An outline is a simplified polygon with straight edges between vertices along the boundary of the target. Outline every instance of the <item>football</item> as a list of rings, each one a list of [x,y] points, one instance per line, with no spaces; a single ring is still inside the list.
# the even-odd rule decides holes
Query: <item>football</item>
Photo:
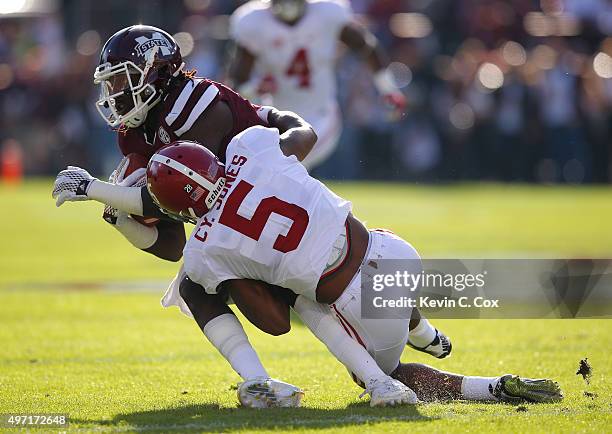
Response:
[[[109,178],[109,182],[125,186],[136,187],[141,187],[146,186],[146,167],[149,161],[143,156],[136,153],[131,153],[124,157]],[[145,217],[131,214],[131,217],[142,224],[150,227],[155,226],[160,220],[155,217]],[[110,223],[114,224],[116,220],[116,209],[106,205],[103,212],[103,218]]]

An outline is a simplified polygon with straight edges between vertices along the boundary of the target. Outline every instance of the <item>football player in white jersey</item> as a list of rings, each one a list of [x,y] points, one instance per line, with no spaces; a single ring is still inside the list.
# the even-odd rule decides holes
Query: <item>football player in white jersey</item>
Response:
[[[237,319],[227,304],[227,298],[207,294],[180,272],[162,301],[165,306],[178,305],[181,311],[194,319],[209,340],[229,362],[232,367],[245,381],[238,389],[240,402],[249,407],[299,406],[302,392],[294,386],[270,378]],[[311,312],[302,313],[304,321],[327,346],[333,349],[333,354],[353,372],[366,380],[373,407],[415,401],[414,393],[400,382],[384,374],[365,350],[345,333],[337,322],[327,322],[319,317],[317,308]],[[70,166],[59,174],[54,184],[53,197],[58,198],[58,206],[65,202],[95,200],[129,214],[142,215],[143,209],[139,187],[128,187],[104,182],[94,178],[84,169]],[[276,335],[289,332],[289,302],[285,300],[287,291],[268,284],[247,279],[224,282],[224,288],[237,304],[255,293],[262,308],[245,312],[247,318],[265,332]],[[265,107],[259,113],[263,121],[284,130],[282,142],[283,151],[302,160],[312,148],[317,138],[311,127],[294,113],[282,112]],[[191,191],[194,198],[205,200],[201,195],[201,189],[196,188]],[[187,152],[177,157],[186,162],[192,158]],[[423,350],[435,355],[436,345],[431,345]],[[223,166],[217,165],[217,169],[223,173]],[[195,214],[187,214],[192,221]],[[182,251],[171,255],[182,256]],[[209,170],[213,173],[214,166],[209,166]]]
[[[303,163],[309,170],[325,161],[335,149],[341,132],[341,118],[337,102],[335,69],[338,41],[342,42],[353,51],[360,54],[368,63],[374,73],[374,83],[388,105],[392,105],[396,118],[401,115],[405,107],[405,97],[395,85],[391,74],[386,68],[387,62],[375,36],[354,20],[349,5],[342,0],[273,0],[265,2],[255,0],[247,3],[236,10],[230,18],[230,32],[237,45],[236,53],[229,69],[230,78],[242,94],[251,99],[262,93],[270,96],[272,101],[265,101],[282,110],[289,110],[299,114],[312,125],[319,138],[315,146]]]
[[[295,310],[310,328],[342,362],[346,354],[338,351],[337,332],[341,327],[370,354],[361,354],[365,362],[374,359],[376,366],[361,366],[352,360],[345,364],[360,370],[353,375],[370,391],[385,374],[397,379],[410,388],[397,390],[395,401],[413,403],[420,399],[459,399],[548,402],[559,401],[563,396],[558,384],[551,380],[530,380],[511,375],[495,377],[472,377],[441,372],[424,365],[399,363],[408,338],[409,320],[391,316],[385,319],[363,319],[361,312],[361,272],[374,272],[380,259],[408,259],[417,274],[421,268],[419,255],[410,244],[388,231],[369,230],[351,214],[351,204],[333,193],[323,184],[310,176],[295,156],[285,150],[278,129],[254,126],[238,134],[228,145],[225,166],[208,150],[194,142],[178,142],[157,152],[152,158],[147,169],[147,184],[153,200],[170,215],[198,221],[184,249],[184,270],[191,284],[213,296],[223,293],[225,283],[241,279],[252,279],[290,289],[297,295],[291,302]],[[249,317],[248,292],[239,294],[234,300]]]

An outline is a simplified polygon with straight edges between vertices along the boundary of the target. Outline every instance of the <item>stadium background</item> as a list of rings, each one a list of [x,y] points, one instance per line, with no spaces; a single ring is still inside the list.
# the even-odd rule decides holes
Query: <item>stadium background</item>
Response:
[[[406,117],[398,123],[388,123],[365,64],[349,54],[339,58],[339,92],[345,128],[337,151],[316,175],[339,179],[391,179],[429,181],[480,180],[581,183],[607,183],[611,178],[610,151],[612,144],[612,2],[603,0],[485,0],[354,0],[351,6],[365,24],[374,32],[391,55],[393,72],[410,102]],[[204,76],[222,80],[231,48],[228,38],[228,16],[242,2],[213,0],[143,0],[126,2],[122,0],[3,0],[0,6],[0,155],[4,168],[21,153],[26,175],[53,175],[69,162],[87,168],[99,175],[108,175],[119,159],[114,135],[93,109],[98,90],[92,84],[92,75],[102,43],[116,30],[136,22],[158,25],[176,36],[188,66]]]

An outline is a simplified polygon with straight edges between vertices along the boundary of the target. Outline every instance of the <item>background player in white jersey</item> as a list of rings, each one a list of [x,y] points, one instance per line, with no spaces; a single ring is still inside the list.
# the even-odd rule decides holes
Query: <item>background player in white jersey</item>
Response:
[[[388,231],[370,231],[350,213],[351,204],[333,193],[320,182],[311,177],[293,155],[288,156],[283,153],[278,130],[262,127],[252,127],[237,135],[228,145],[224,170],[218,159],[209,151],[193,142],[178,142],[161,150],[152,157],[147,170],[147,185],[154,200],[170,214],[200,219],[184,249],[184,267],[189,279],[213,296],[223,290],[223,284],[238,279],[255,279],[290,289],[298,295],[293,302],[294,308],[318,337],[327,333],[316,323],[337,315],[336,329],[340,323],[352,337],[364,347],[382,371],[419,390],[424,399],[435,397],[492,400],[549,402],[563,399],[559,385],[551,380],[529,380],[510,375],[495,377],[469,377],[446,373],[421,365],[400,364],[400,358],[408,337],[409,321],[392,315],[385,319],[368,319],[361,316],[361,273],[375,270],[379,259],[408,259],[413,273],[420,273],[420,259],[413,246]],[[416,402],[416,395],[408,388],[404,397],[397,395],[399,402]],[[371,381],[359,373],[357,378],[369,385]],[[323,339],[334,353],[334,343],[329,339]],[[335,322],[326,321],[324,329]]]
[[[271,96],[270,104],[280,109],[298,113],[312,125],[320,139],[303,163],[309,170],[326,160],[335,149],[341,132],[341,119],[336,97],[336,83],[335,70],[338,42],[342,42],[353,51],[363,56],[374,73],[374,82],[387,103],[393,107],[395,116],[400,116],[405,106],[405,99],[400,90],[395,87],[393,78],[386,68],[387,62],[375,36],[354,20],[349,5],[342,1],[272,0],[268,2],[252,1],[236,9],[230,20],[230,32],[237,45],[236,53],[229,70],[230,78],[244,96],[250,99],[261,93]]]

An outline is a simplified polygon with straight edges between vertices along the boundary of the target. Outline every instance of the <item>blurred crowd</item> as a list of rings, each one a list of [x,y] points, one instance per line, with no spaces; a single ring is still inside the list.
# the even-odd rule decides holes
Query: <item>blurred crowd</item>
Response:
[[[612,181],[612,0],[354,0],[350,2],[357,18],[370,28],[390,54],[392,73],[410,102],[405,118],[393,123],[373,87],[371,73],[359,58],[341,53],[338,66],[339,96],[344,118],[344,129],[338,151],[317,172],[318,176],[343,179],[392,179],[425,181],[482,180],[583,183]],[[94,106],[98,91],[91,81],[101,45],[114,31],[136,22],[159,26],[174,34],[190,68],[197,68],[198,74],[222,81],[231,47],[228,37],[228,15],[243,2],[223,0],[107,0],[101,3],[93,0],[2,0],[0,7],[0,162],[22,155],[26,175],[52,175],[69,163],[81,165],[100,175],[109,173],[119,160],[114,134],[98,116]],[[17,9],[27,3],[32,10]]]

